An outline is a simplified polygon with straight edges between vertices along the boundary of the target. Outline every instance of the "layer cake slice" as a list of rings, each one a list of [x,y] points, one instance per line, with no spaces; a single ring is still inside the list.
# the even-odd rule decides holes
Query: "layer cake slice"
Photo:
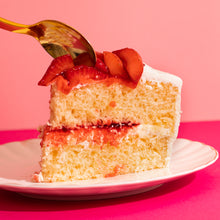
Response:
[[[168,168],[170,159],[172,146],[177,136],[180,119],[180,108],[182,80],[176,76],[156,70],[141,62],[142,68],[140,73],[140,62],[130,58],[124,57],[117,53],[111,53],[117,55],[123,65],[123,71],[111,60],[106,59],[107,54],[112,56],[110,52],[97,55],[97,61],[102,63],[94,67],[78,67],[74,66],[64,70],[52,77],[47,85],[51,85],[50,112],[50,118],[48,123],[42,130],[42,140],[41,145],[42,149],[41,172],[35,179],[42,182],[64,182],[78,180],[84,180],[96,178],[105,178],[130,173],[140,172],[148,170]],[[128,51],[128,47],[119,51]],[[65,61],[65,57],[60,58]],[[129,49],[136,53],[133,49]],[[134,67],[137,66],[138,71]]]

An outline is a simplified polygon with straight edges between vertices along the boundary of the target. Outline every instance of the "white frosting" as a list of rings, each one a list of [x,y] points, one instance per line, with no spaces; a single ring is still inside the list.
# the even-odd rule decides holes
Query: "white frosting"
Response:
[[[43,180],[43,176],[41,172],[38,174],[39,182],[43,182],[44,178]]]
[[[143,82],[150,81],[154,81],[155,83],[162,82],[170,82],[176,86],[181,89],[182,85],[182,79],[181,79],[178,77],[169,73],[158,70],[155,69],[151,67],[146,64],[145,63],[143,73],[141,79]]]
[[[141,124],[137,126],[136,131],[139,134],[140,138],[144,138],[149,136],[149,134],[159,134],[165,136],[169,136],[170,134],[170,129],[164,128],[159,127],[161,126],[157,126],[146,124]]]
[[[174,134],[173,138],[171,138],[168,144],[168,155],[167,159],[170,163],[170,159],[172,151],[172,146],[177,136],[180,122],[181,104],[181,97],[182,79],[176,76],[169,73],[154,69],[146,64],[145,63],[143,73],[141,79],[141,80],[144,84],[146,81],[150,81],[156,83],[160,86],[160,82],[166,82],[171,83],[179,89],[179,92],[176,98],[176,108],[175,121],[176,121],[174,130]],[[157,134],[157,127],[152,127],[151,129],[148,124],[148,127],[142,127],[142,124],[138,129],[139,134],[144,134],[148,129],[148,133],[150,128],[151,131],[152,132],[156,132]],[[169,131],[165,129],[162,132],[163,135],[168,135]]]

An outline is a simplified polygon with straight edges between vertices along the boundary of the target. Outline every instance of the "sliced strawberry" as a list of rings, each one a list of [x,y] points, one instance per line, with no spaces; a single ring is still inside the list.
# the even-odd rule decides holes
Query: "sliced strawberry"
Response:
[[[115,54],[121,59],[124,65],[124,66],[132,80],[136,83],[138,83],[139,79],[140,79],[143,72],[143,64],[141,56],[133,49],[127,48],[126,48],[112,52]]]
[[[68,84],[68,87],[72,89],[78,85],[84,85],[96,82],[97,81],[101,81],[106,79],[109,78],[109,75],[105,73],[101,72],[96,69],[92,67],[84,66],[77,66],[64,72],[62,77],[63,77],[67,80]],[[61,89],[61,86],[60,87]]]
[[[75,66],[79,65],[94,66],[93,61],[92,62],[91,57],[89,53],[85,52],[86,53],[79,54],[74,60],[74,64]]]
[[[104,64],[104,60],[103,62],[100,58],[97,58],[95,68],[100,71],[103,72],[108,73],[109,75],[109,70],[105,63]]]
[[[69,84],[68,80],[63,78],[63,77],[64,76],[60,75],[56,77],[56,81],[57,89],[65,94],[68,94],[71,90],[72,88]]]
[[[64,71],[74,67],[73,60],[71,56],[69,55],[63,55],[65,56],[61,56],[54,59],[48,68],[45,74],[42,79],[38,82],[38,85],[45,86],[47,86],[51,84],[52,82],[56,77],[57,76]]]
[[[102,60],[104,63],[104,57],[103,53],[96,51],[95,54],[96,54],[96,58],[98,58]]]
[[[110,73],[112,76],[116,76],[127,79],[129,77],[125,70],[122,62],[119,57],[115,54],[111,52],[104,51],[103,53],[104,55],[104,61],[107,66],[109,69]]]

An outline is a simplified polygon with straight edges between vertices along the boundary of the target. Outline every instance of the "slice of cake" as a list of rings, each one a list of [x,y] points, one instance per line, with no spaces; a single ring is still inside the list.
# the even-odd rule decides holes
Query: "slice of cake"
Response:
[[[171,154],[171,149],[177,135],[180,119],[180,105],[182,80],[176,76],[156,70],[143,63],[138,53],[134,49],[124,48],[124,49],[112,52],[97,53],[97,62],[95,67],[81,66],[74,65],[72,58],[68,55],[56,58],[51,64],[39,84],[44,86],[51,85],[50,114],[49,122],[42,130],[42,140],[41,144],[42,150],[41,171],[36,180],[44,182],[61,182],[111,177],[118,175],[168,167]]]

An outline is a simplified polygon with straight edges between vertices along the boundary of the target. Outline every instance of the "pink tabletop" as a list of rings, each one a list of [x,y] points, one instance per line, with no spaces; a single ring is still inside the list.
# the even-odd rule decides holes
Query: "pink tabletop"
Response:
[[[217,162],[205,169],[171,182],[166,183],[157,189],[140,194],[121,198],[101,200],[91,201],[48,201],[44,200],[27,198],[13,192],[0,190],[0,219],[67,219],[128,219],[182,219],[187,220],[194,219],[220,219],[220,159]],[[179,136],[190,140],[199,141],[212,146],[220,152],[220,140],[219,136],[220,126],[220,121],[214,122],[204,122],[182,123],[180,127]],[[18,141],[37,137],[38,133],[33,130],[23,130],[19,131],[0,131],[0,144],[14,141]]]

